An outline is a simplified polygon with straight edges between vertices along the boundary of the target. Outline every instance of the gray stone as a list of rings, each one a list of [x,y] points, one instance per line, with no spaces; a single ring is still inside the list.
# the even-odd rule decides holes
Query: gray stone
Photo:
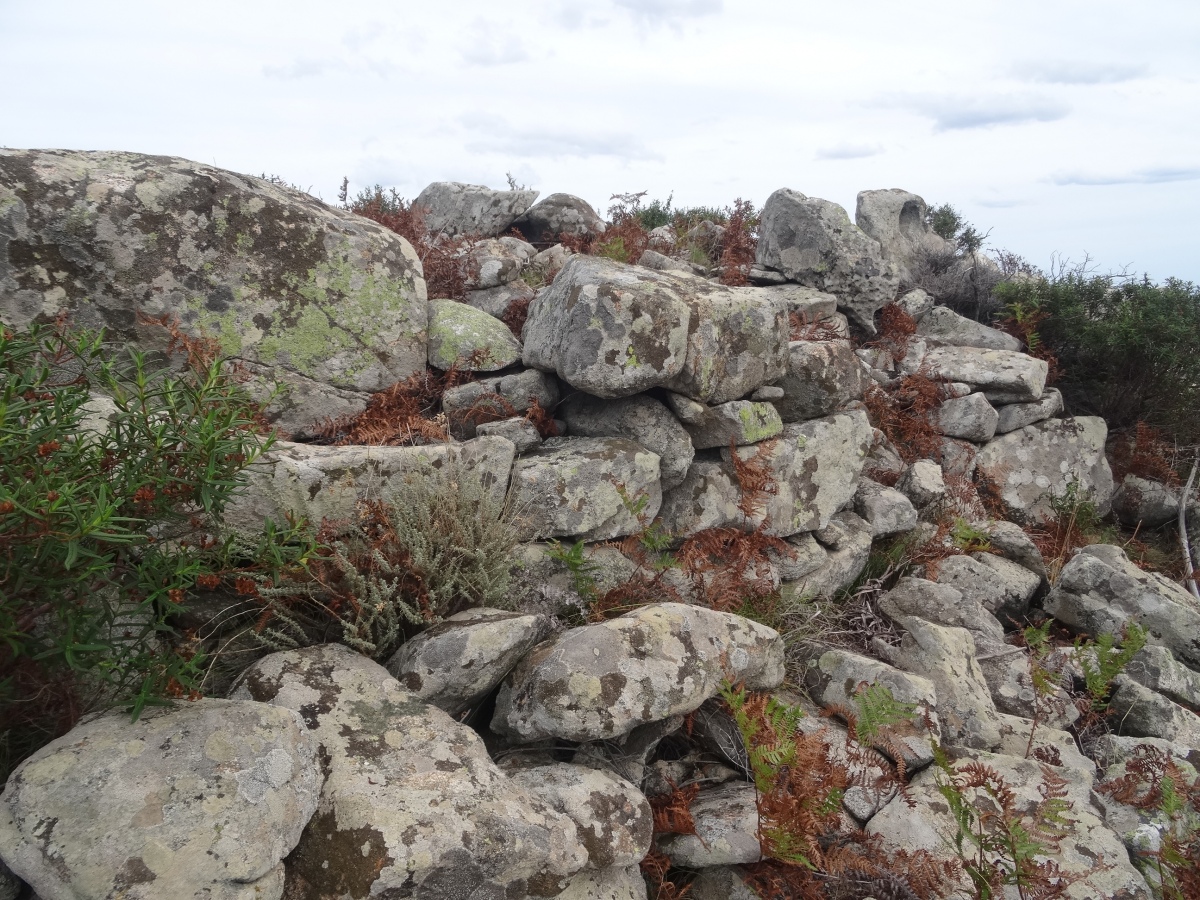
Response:
[[[449,237],[468,235],[486,238],[502,235],[512,226],[515,220],[529,209],[538,195],[537,190],[493,190],[484,186],[452,182],[434,182],[423,189],[413,202],[413,206],[426,210],[424,225],[432,235],[444,234]]]
[[[786,538],[788,549],[782,551],[771,548],[767,550],[768,557],[778,572],[781,581],[793,581],[808,575],[821,567],[827,561],[828,553],[815,539],[811,533],[802,533]]]
[[[992,439],[995,433],[998,420],[998,414],[981,393],[972,393],[964,397],[945,399],[930,416],[931,423],[937,432],[946,436],[981,443]]]
[[[555,243],[565,235],[573,237],[594,237],[604,232],[606,228],[604,221],[588,203],[580,198],[566,193],[554,193],[537,202],[515,220],[512,224],[531,243],[541,246]]]
[[[925,355],[924,362],[931,376],[969,384],[981,389],[1005,391],[1029,401],[1041,398],[1048,370],[1046,362],[1017,352],[969,347],[944,346],[931,349]]]
[[[1076,482],[1082,498],[1090,499],[1101,517],[1109,512],[1114,488],[1112,473],[1104,452],[1107,429],[1104,420],[1097,417],[1077,417],[1069,419],[1048,420],[996,438],[984,447],[977,460],[978,469],[998,486],[1000,498],[1012,520],[1018,523],[1032,524],[1052,516],[1051,496],[1065,496],[1071,482]]]
[[[894,588],[880,598],[879,608],[893,620],[906,616],[914,616],[942,625],[962,628],[1000,640],[1004,634],[1003,626],[975,595],[965,594],[952,584],[911,577],[902,577]],[[968,559],[964,557],[951,557],[939,564],[939,579],[942,574],[940,569],[953,559]]]
[[[569,250],[563,244],[555,244],[539,251],[530,265],[532,269],[542,274],[550,282],[564,266],[567,260],[576,254]]]
[[[654,398],[645,395],[606,401],[580,393],[569,397],[557,411],[566,423],[571,435],[586,437],[624,437],[636,442],[659,456],[662,490],[668,490],[682,482],[695,455],[692,438],[667,407]]]
[[[703,421],[707,413],[707,405],[679,394],[667,391],[665,395],[667,404],[678,419],[685,424],[697,424]]]
[[[1142,685],[1184,706],[1195,707],[1200,704],[1200,672],[1190,669],[1176,660],[1168,648],[1151,644],[1142,648],[1126,667],[1125,674]]]
[[[1094,775],[1097,765],[1080,751],[1073,735],[1059,727],[1052,727],[1040,721],[1035,728],[1032,719],[1002,713],[1000,717],[1002,739],[998,754],[1025,759],[1028,749],[1032,758],[1034,753],[1043,748],[1057,754],[1063,766],[1077,770],[1088,775]],[[1033,739],[1030,743],[1031,731]]]
[[[925,339],[929,347],[948,346],[973,347],[985,349],[1019,352],[1023,349],[1019,338],[960,315],[944,306],[935,306],[920,320],[916,333]]]
[[[1031,538],[1016,524],[1002,520],[988,522],[982,529],[987,533],[990,549],[997,551],[1005,558],[1014,562],[1043,579],[1046,577],[1046,566],[1041,552]]]
[[[517,460],[512,475],[516,520],[523,541],[556,537],[573,537],[589,541],[605,540],[634,533],[656,516],[662,501],[659,456],[628,439],[564,437],[547,439],[541,446]],[[644,496],[645,504],[635,511]]]
[[[951,438],[943,437],[940,443],[939,451],[944,477],[957,478],[971,480],[976,472],[979,452],[979,448],[968,442]]]
[[[932,460],[921,459],[914,462],[904,473],[897,484],[897,487],[919,510],[943,498],[946,493],[946,487],[941,466]]]
[[[380,225],[278,184],[177,158],[113,152],[0,150],[0,246],[0,319],[17,328],[65,313],[76,326],[106,329],[108,340],[150,352],[167,352],[168,330],[146,324],[137,317],[177,317],[185,334],[217,338],[223,353],[243,363],[250,378],[245,387],[255,396],[266,399],[275,380],[283,389],[266,410],[270,422],[288,433],[305,433],[315,421],[361,410],[370,394],[424,369],[426,353],[426,289],[419,258],[406,240]]]
[[[1059,851],[1050,855],[1066,876],[1087,876],[1086,880],[1069,886],[1064,895],[1071,900],[1093,900],[1097,898],[1121,898],[1125,900],[1150,900],[1153,896],[1141,874],[1135,869],[1120,838],[1106,826],[1092,800],[1092,773],[1079,768],[1062,767],[1052,770],[1065,780],[1071,825]],[[925,850],[940,860],[957,860],[953,848],[958,826],[937,784],[944,776],[935,766],[914,776],[903,796],[895,799],[866,825],[868,833],[878,836],[885,850]],[[958,768],[975,761],[994,770],[1014,792],[1017,812],[1028,815],[1043,798],[1040,788],[1046,783],[1039,761],[977,751],[959,753],[954,765]],[[975,895],[966,876],[961,874],[959,883],[947,897],[969,897]],[[968,789],[968,803],[979,808],[991,807],[982,790]]]
[[[813,597],[832,598],[842,590],[851,586],[865,567],[871,552],[872,536],[870,525],[852,512],[837,513],[829,525],[838,527],[839,537],[836,547],[831,546],[824,562],[819,567],[803,577],[781,586],[783,598],[789,602]],[[817,533],[818,540],[831,529],[827,528]]]
[[[476,608],[453,615],[406,641],[386,663],[387,670],[414,698],[431,704],[454,716],[477,705],[508,673],[525,654],[550,631],[549,621],[543,616],[517,614],[494,609]]]
[[[321,645],[267,656],[248,668],[233,693],[298,711],[321,746],[327,777],[318,808],[288,862],[288,896],[381,896],[404,892],[418,896],[519,895],[544,884],[559,887],[586,864],[587,854],[573,822],[512,782],[492,762],[478,734],[437,709],[415,699],[381,666],[340,645]]]
[[[696,449],[727,448],[732,443],[740,446],[752,444],[774,437],[783,431],[783,423],[774,405],[768,402],[759,402],[744,400],[734,400],[708,407],[704,419],[697,423],[689,423],[685,428],[691,437],[691,443]],[[682,474],[675,484],[682,482]]]
[[[491,372],[506,368],[521,358],[521,346],[507,326],[494,317],[472,306],[452,300],[432,300],[429,304],[429,326],[428,361],[431,366],[444,370],[455,368],[464,371]]]
[[[787,373],[775,384],[784,390],[784,397],[775,403],[785,422],[796,422],[825,416],[837,410],[848,402],[862,397],[865,386],[861,367],[848,341],[834,340],[830,341],[793,341],[789,343]]]
[[[854,508],[856,513],[869,523],[873,537],[881,537],[910,531],[917,526],[917,511],[909,499],[902,493],[894,488],[886,487],[866,478],[861,478],[854,499]]]
[[[18,900],[26,885],[0,860],[0,900]]]
[[[534,258],[537,252],[533,246],[517,238],[507,236],[474,242],[464,248],[466,289],[471,290],[493,289],[515,282],[525,268]]]
[[[747,783],[734,783],[703,789],[692,802],[690,809],[697,834],[668,834],[657,837],[658,850],[667,855],[676,867],[698,868],[755,863],[763,859],[758,835],[759,818],[755,786]]]
[[[447,389],[442,398],[442,409],[447,418],[451,434],[458,440],[467,440],[475,436],[479,423],[497,421],[526,413],[536,402],[543,410],[552,411],[559,402],[560,392],[557,380],[553,375],[533,370],[527,370],[511,374],[484,378]]]
[[[896,301],[897,305],[915,321],[919,323],[923,318],[935,305],[935,299],[922,289],[914,289],[900,296]]]
[[[1133,622],[1148,630],[1148,642],[1169,649],[1175,658],[1193,670],[1200,671],[1200,604],[1183,588],[1159,574],[1141,570],[1131,562],[1120,547],[1098,544],[1084,547],[1064,566],[1057,582],[1043,603],[1046,611],[1071,629],[1095,638],[1103,633],[1120,634],[1126,623]]]
[[[942,250],[946,245],[946,241],[934,232],[927,221],[928,206],[920,196],[900,189],[880,189],[860,192],[857,197],[855,222],[865,233],[880,243],[883,258],[893,265],[901,279],[910,281],[912,270],[927,252]]]
[[[1024,648],[1011,645],[999,639],[976,632],[974,636],[976,659],[987,683],[996,707],[1001,713],[1030,720],[1037,719],[1039,724],[1055,728],[1066,728],[1079,718],[1079,712],[1069,694],[1060,686],[1052,688],[1048,694],[1040,697],[1034,685],[1029,654]],[[1025,756],[1025,745],[1021,745],[1019,756]]]
[[[955,587],[972,603],[977,603],[991,615],[1010,626],[1023,621],[1033,595],[1040,584],[1040,579],[1017,564],[985,553],[976,553],[969,556],[956,554],[938,563],[937,582]]]
[[[1159,738],[1200,752],[1200,716],[1154,691],[1138,683],[1126,675],[1119,675],[1113,682],[1113,693],[1109,703],[1109,711],[1118,733],[1130,736]]]
[[[1112,500],[1113,510],[1124,524],[1135,526],[1139,523],[1145,528],[1156,528],[1178,519],[1181,488],[1173,489],[1160,482],[1128,474],[1114,492]]]
[[[1013,403],[999,406],[998,411],[999,416],[996,428],[996,434],[1005,434],[1058,415],[1063,411],[1064,406],[1061,394],[1056,388],[1046,388],[1040,399],[1033,402]]]
[[[691,883],[688,895],[693,900],[758,900],[759,895],[744,883],[740,868],[729,866],[716,866],[702,869]]]
[[[445,444],[414,447],[350,446],[318,446],[279,441],[252,466],[246,489],[229,504],[221,521],[232,529],[251,534],[260,533],[266,518],[282,523],[289,512],[314,524],[327,519],[354,521],[360,499],[370,496],[386,499],[404,481],[449,464],[459,464],[467,475],[478,478],[493,499],[501,504],[507,490],[515,449],[512,443],[500,437],[487,437],[460,444]]]
[[[282,860],[293,850],[317,805],[322,783],[317,744],[298,713],[244,700],[205,699],[170,707],[145,709],[136,723],[122,710],[91,719],[33,754],[12,773],[0,801],[0,842],[6,864],[46,900],[80,897],[125,897],[131,900],[175,900],[207,898],[214,900],[280,900],[284,884]]]
[[[540,445],[543,440],[535,425],[528,418],[514,417],[496,422],[484,423],[477,426],[476,433],[478,437],[499,437],[510,441],[514,446],[516,455],[520,455]]]
[[[600,870],[587,869],[574,876],[566,888],[557,895],[557,900],[647,900],[647,885],[639,866],[635,865],[625,868],[612,868]]]
[[[665,272],[681,272],[689,275],[693,274],[692,267],[688,262],[647,248],[636,263],[642,267]]]
[[[619,618],[575,628],[541,644],[524,659],[502,684],[491,729],[527,742],[552,737],[581,741],[617,737],[642,724],[693,711],[716,693],[724,677],[744,681],[749,690],[775,688],[784,678],[782,639],[774,630],[734,615],[670,602],[641,607]]]
[[[536,292],[523,280],[518,279],[510,283],[487,289],[471,290],[466,293],[465,303],[498,319],[503,318],[514,304],[531,302]]]
[[[940,626],[912,616],[902,616],[895,620],[904,633],[896,659],[901,668],[930,679],[935,685],[942,736],[947,746],[962,746],[986,749],[998,746],[1000,739],[998,714],[988,686],[975,657],[974,643],[970,632],[962,628]]]
[[[767,385],[756,389],[750,396],[750,400],[762,402],[773,402],[781,400],[786,396],[785,390],[781,387]]]
[[[893,267],[885,262],[878,242],[851,223],[846,211],[839,205],[788,189],[779,189],[768,198],[760,218],[760,233],[756,261],[759,267],[776,270],[792,281],[828,292],[838,297],[839,307],[869,332],[874,332],[874,316],[877,310],[895,298],[898,278]]]
[[[573,764],[557,763],[515,770],[510,776],[512,781],[553,809],[567,816],[575,823],[580,839],[588,853],[587,867],[593,869],[624,868],[638,865],[651,847],[653,817],[649,803],[633,784],[613,774]]]

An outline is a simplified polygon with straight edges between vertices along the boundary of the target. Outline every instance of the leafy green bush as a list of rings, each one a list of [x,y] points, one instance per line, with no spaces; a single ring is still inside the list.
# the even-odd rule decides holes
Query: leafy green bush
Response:
[[[1078,270],[1058,276],[1026,279],[997,286],[996,293],[1007,307],[1028,315],[1035,311],[1042,314],[1038,327],[1039,339],[1058,360],[1063,373],[1058,384],[1073,413],[1104,416],[1111,429],[1127,429],[1141,420],[1172,435],[1183,444],[1200,440],[1200,421],[1195,413],[1200,396],[1200,287],[1174,278],[1158,284],[1147,279],[1122,282],[1115,277],[1090,275]]]
[[[136,717],[144,706],[191,692],[201,660],[168,623],[198,579],[218,579],[227,545],[213,538],[215,520],[242,483],[244,470],[271,442],[258,436],[255,415],[259,410],[205,343],[192,341],[172,330],[173,349],[186,349],[191,365],[180,373],[151,372],[143,353],[106,346],[102,333],[71,332],[61,323],[22,330],[0,326],[0,778],[40,745],[69,729],[82,713],[115,704],[125,705]]]

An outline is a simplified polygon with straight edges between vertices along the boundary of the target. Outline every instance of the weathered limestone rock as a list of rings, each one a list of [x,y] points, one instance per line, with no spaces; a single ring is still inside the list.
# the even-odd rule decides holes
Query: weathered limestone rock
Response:
[[[493,190],[483,186],[452,182],[434,182],[423,189],[413,202],[414,206],[426,210],[424,223],[431,233],[452,237],[471,235],[486,238],[499,236],[507,231],[518,217],[529,209],[538,195],[537,190],[519,190],[513,191]]]
[[[499,238],[494,238],[472,243],[466,250],[466,289],[471,290],[494,289],[515,281],[528,264],[533,260],[537,252],[533,246],[517,238],[506,236]]]
[[[1113,510],[1122,521],[1129,525],[1136,525],[1140,522],[1143,528],[1155,528],[1176,520],[1178,516],[1180,490],[1171,488],[1160,482],[1128,474],[1116,489],[1112,499]]]
[[[976,658],[998,711],[1005,714],[1031,720],[1037,718],[1039,725],[1046,725],[1052,728],[1065,728],[1078,719],[1078,710],[1068,693],[1060,687],[1051,688],[1049,694],[1040,698],[1035,690],[1029,655],[1024,648],[1014,646],[994,637],[981,634],[977,631],[973,634]],[[1025,745],[1021,745],[1019,756],[1025,756]],[[1002,741],[1000,752],[1006,752]],[[1002,736],[1006,727],[1002,722]]]
[[[1033,402],[1013,403],[999,406],[996,434],[1004,434],[1053,417],[1061,413],[1064,408],[1061,392],[1054,388],[1047,388],[1039,399]]]
[[[513,417],[495,422],[484,423],[477,426],[476,433],[479,437],[499,437],[510,441],[514,446],[515,452],[518,456],[540,445],[543,440],[537,428],[529,419],[522,417]]]
[[[855,512],[871,525],[872,537],[880,537],[910,531],[917,526],[917,512],[910,500],[902,493],[894,488],[886,487],[866,478],[861,478],[854,499]]]
[[[544,616],[517,614],[494,609],[476,608],[453,615],[405,642],[387,662],[386,668],[414,698],[431,704],[454,716],[478,704],[508,673],[525,654],[549,632],[550,624]]]
[[[382,667],[340,645],[323,645],[269,655],[249,668],[234,693],[298,711],[323,749],[328,775],[317,810],[288,861],[288,896],[442,896],[552,894],[586,864],[587,854],[573,822],[512,782],[493,764],[478,734],[439,710],[414,699]]]
[[[680,272],[689,275],[693,274],[692,267],[687,261],[670,256],[647,247],[637,262],[638,266],[665,272]]]
[[[1018,338],[960,315],[946,307],[934,306],[920,321],[917,328],[917,334],[924,338],[930,347],[947,346],[974,347],[984,349],[1018,352],[1022,351],[1022,343]]]
[[[1072,482],[1077,482],[1082,496],[1091,500],[1101,516],[1110,510],[1113,489],[1113,476],[1104,452],[1107,429],[1104,420],[1097,417],[1076,417],[1071,419],[1049,420],[1004,435],[989,442],[980,453],[977,462],[978,469],[998,484],[1000,497],[1011,519],[1019,523],[1031,523],[1052,516],[1051,495],[1064,496]]]
[[[1178,662],[1167,647],[1148,644],[1130,661],[1124,673],[1140,684],[1180,704],[1193,707],[1200,705],[1200,673],[1189,668]]]
[[[527,240],[536,245],[543,246],[555,243],[564,235],[579,237],[595,236],[605,232],[606,224],[587,202],[578,197],[564,193],[554,193],[536,203],[515,220],[512,224]]]
[[[654,398],[645,395],[608,401],[580,393],[567,398],[557,413],[566,422],[570,435],[585,437],[624,437],[636,442],[659,456],[662,490],[668,490],[682,482],[695,455],[691,436],[666,406]]]
[[[568,437],[547,439],[541,446],[517,460],[512,475],[515,508],[522,540],[568,536],[590,541],[606,540],[636,532],[641,526],[639,514],[648,522],[657,514],[662,501],[659,456],[625,438],[589,438]],[[639,511],[634,511],[642,496],[647,501]]]
[[[816,539],[829,549],[826,558],[821,566],[801,578],[784,585],[783,594],[785,600],[819,597],[832,598],[841,590],[852,585],[867,563],[873,541],[871,526],[854,513],[847,511],[836,514],[826,528],[816,532]],[[829,532],[838,531],[838,539],[832,543],[827,540]]]
[[[1120,675],[1113,681],[1113,693],[1109,703],[1109,708],[1118,732],[1123,735],[1158,738],[1187,747],[1200,753],[1200,716],[1156,692],[1138,683],[1126,675]]]
[[[1017,525],[1003,520],[988,522],[983,528],[988,537],[990,548],[998,552],[1005,558],[1016,563],[1041,578],[1046,578],[1046,569],[1043,556],[1028,534]]]
[[[1099,897],[1127,900],[1151,900],[1152,895],[1144,879],[1133,866],[1119,837],[1104,824],[1092,802],[1092,774],[1086,770],[1071,767],[1054,768],[1055,774],[1065,779],[1070,818],[1075,820],[1061,850],[1051,857],[1068,876],[1089,873],[1088,878],[1067,888],[1065,896],[1071,900],[1092,900]],[[938,773],[933,767],[913,777],[905,792],[917,805],[912,809],[903,797],[895,799],[868,823],[867,831],[880,837],[886,849],[926,850],[939,859],[954,858],[953,841],[958,827],[937,786]],[[1027,814],[1042,798],[1038,788],[1044,783],[1039,761],[977,751],[959,752],[956,767],[973,760],[994,769],[1015,792],[1018,810]],[[951,897],[960,898],[975,896],[965,875],[958,889]],[[981,806],[988,801],[971,797]]]
[[[899,280],[893,267],[884,260],[879,243],[852,224],[845,210],[835,203],[808,196],[787,188],[776,191],[768,198],[761,216],[756,262],[759,267],[776,270],[792,281],[828,292],[838,297],[839,306],[869,332],[874,332],[874,316],[877,310],[894,299]]]
[[[75,325],[107,329],[108,338],[150,351],[166,351],[168,332],[137,317],[177,316],[183,331],[196,337],[203,331],[218,340],[224,353],[246,364],[251,392],[265,398],[274,379],[284,388],[268,410],[269,419],[285,431],[301,433],[317,420],[362,410],[368,395],[425,368],[427,315],[425,286],[420,261],[407,241],[382,226],[280,185],[178,158],[111,152],[0,150],[0,247],[0,319],[18,327],[66,313]]]
[[[897,484],[897,487],[919,510],[943,498],[947,492],[942,469],[934,460],[921,459],[914,462],[905,472]]]
[[[970,555],[954,555],[938,564],[937,581],[941,584],[951,586],[960,591],[969,602],[978,604],[992,616],[1011,627],[1023,621],[1031,600],[1042,580],[1016,563],[988,553],[977,553]]]
[[[998,746],[1000,739],[998,715],[990,690],[975,658],[974,644],[970,632],[962,628],[940,626],[912,616],[901,616],[895,621],[905,631],[896,657],[898,664],[906,670],[930,679],[935,685],[943,739],[947,745],[986,749]]]
[[[417,447],[341,446],[304,445],[280,440],[253,466],[245,492],[228,506],[222,521],[230,528],[248,533],[260,532],[266,518],[281,524],[289,511],[316,524],[324,518],[354,520],[359,500],[368,495],[385,498],[402,481],[453,463],[460,465],[468,476],[477,477],[499,503],[506,492],[515,449],[512,443],[500,437],[485,437],[461,444],[428,445]]]
[[[944,378],[950,381],[967,383],[979,389],[998,390],[1031,401],[1041,398],[1048,370],[1046,362],[1023,354],[1004,350],[992,350],[969,347],[944,346],[928,350],[923,360],[931,376]]]
[[[976,594],[965,594],[953,584],[944,582],[942,568],[953,559],[969,559],[964,557],[951,557],[939,563],[938,582],[912,577],[902,577],[895,587],[884,595],[879,602],[880,609],[894,620],[904,616],[914,616],[942,625],[962,628],[1001,640],[1005,634],[1002,625],[984,605]]]
[[[828,553],[815,539],[811,533],[801,533],[787,538],[788,550],[782,552],[769,549],[766,553],[778,572],[781,581],[793,581],[810,574],[820,568],[827,561]]]
[[[497,318],[502,318],[514,304],[532,301],[536,291],[523,280],[518,279],[509,283],[486,289],[471,290],[466,293],[465,302],[471,306]]]
[[[134,900],[280,900],[284,885],[283,859],[293,850],[316,806],[322,782],[317,745],[298,713],[244,700],[205,699],[168,708],[149,708],[133,723],[127,713],[115,712],[90,720],[35,753],[13,772],[0,799],[0,847],[9,866],[47,900],[71,897],[125,897]]]
[[[931,423],[937,432],[946,436],[981,443],[991,440],[995,433],[999,415],[981,393],[972,393],[962,397],[945,399],[930,416]]]
[[[526,370],[512,374],[481,379],[448,389],[442,397],[442,408],[447,418],[452,436],[459,440],[467,440],[475,436],[478,424],[502,419],[527,412],[535,402],[544,410],[553,410],[559,400],[560,392],[557,380],[553,375],[533,370]]]
[[[834,340],[830,341],[793,341],[789,343],[787,373],[775,384],[784,390],[784,398],[774,402],[784,421],[790,423],[821,417],[830,414],[848,402],[861,398],[865,387],[861,366],[848,341]]]
[[[618,737],[636,726],[692,711],[717,692],[723,677],[744,681],[748,689],[770,689],[783,681],[783,642],[775,631],[735,615],[670,602],[642,607],[616,619],[575,628],[541,644],[524,659],[502,684],[491,729],[528,742],[552,736],[579,741]]]
[[[880,189],[860,192],[857,197],[855,221],[860,229],[880,243],[883,258],[893,265],[901,279],[908,280],[912,268],[926,252],[938,250],[946,246],[945,240],[935,233],[927,222],[927,203],[919,196],[900,189]]]
[[[690,868],[746,864],[760,861],[762,857],[758,834],[759,819],[756,790],[753,784],[738,782],[700,790],[690,807],[697,834],[667,834],[657,838],[658,849],[669,857],[673,865]]]
[[[467,304],[445,299],[430,301],[428,359],[430,366],[444,370],[454,367],[464,371],[495,371],[508,367],[520,359],[522,347],[508,328],[496,318]]]
[[[633,784],[613,774],[578,765],[558,763],[515,770],[509,777],[530,794],[573,821],[588,855],[587,867],[592,869],[623,868],[639,864],[651,847],[653,817],[649,802]]]
[[[697,449],[726,448],[732,443],[740,446],[758,443],[782,433],[783,423],[773,403],[744,400],[734,400],[707,408],[703,421],[687,424],[686,429],[691,438],[691,444]],[[683,481],[681,476],[676,483]]]
[[[896,300],[897,305],[915,321],[919,323],[924,317],[936,304],[935,299],[922,289],[914,289],[904,294]]]

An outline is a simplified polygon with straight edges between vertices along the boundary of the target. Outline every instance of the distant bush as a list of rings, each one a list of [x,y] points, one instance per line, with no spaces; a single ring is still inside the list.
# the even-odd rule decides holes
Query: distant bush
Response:
[[[1200,287],[1174,278],[1156,284],[1148,278],[1124,281],[1114,276],[1089,275],[1077,269],[1058,276],[1024,279],[999,285],[995,294],[1008,308],[1039,313],[1038,338],[1057,359],[1063,371],[1059,384],[1072,413],[1103,416],[1113,430],[1131,429],[1140,420],[1185,444],[1200,441],[1200,418],[1195,414],[1200,396]]]

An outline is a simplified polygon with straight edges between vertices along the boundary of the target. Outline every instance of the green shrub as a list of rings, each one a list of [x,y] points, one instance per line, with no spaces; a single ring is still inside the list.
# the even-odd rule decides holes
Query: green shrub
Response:
[[[103,333],[71,332],[62,324],[21,330],[0,325],[0,638],[0,779],[30,752],[71,727],[82,713],[119,703],[138,715],[143,707],[192,691],[201,661],[168,623],[198,579],[217,579],[229,547],[212,538],[215,520],[243,482],[244,469],[271,443],[255,433],[257,409],[209,347],[172,331],[174,348],[187,350],[191,366],[179,373],[152,372],[142,354],[105,345]]]
[[[1037,333],[1048,351],[1056,357],[1063,372],[1058,385],[1073,413],[1104,416],[1111,429],[1128,429],[1141,420],[1172,435],[1183,444],[1200,440],[1200,422],[1195,413],[1200,396],[1200,287],[1174,278],[1158,284],[1147,280],[1121,282],[1112,276],[1094,276],[1078,270],[1056,277],[1044,277],[1001,284],[995,292],[1008,307],[1028,316],[1033,310],[1042,314]]]

